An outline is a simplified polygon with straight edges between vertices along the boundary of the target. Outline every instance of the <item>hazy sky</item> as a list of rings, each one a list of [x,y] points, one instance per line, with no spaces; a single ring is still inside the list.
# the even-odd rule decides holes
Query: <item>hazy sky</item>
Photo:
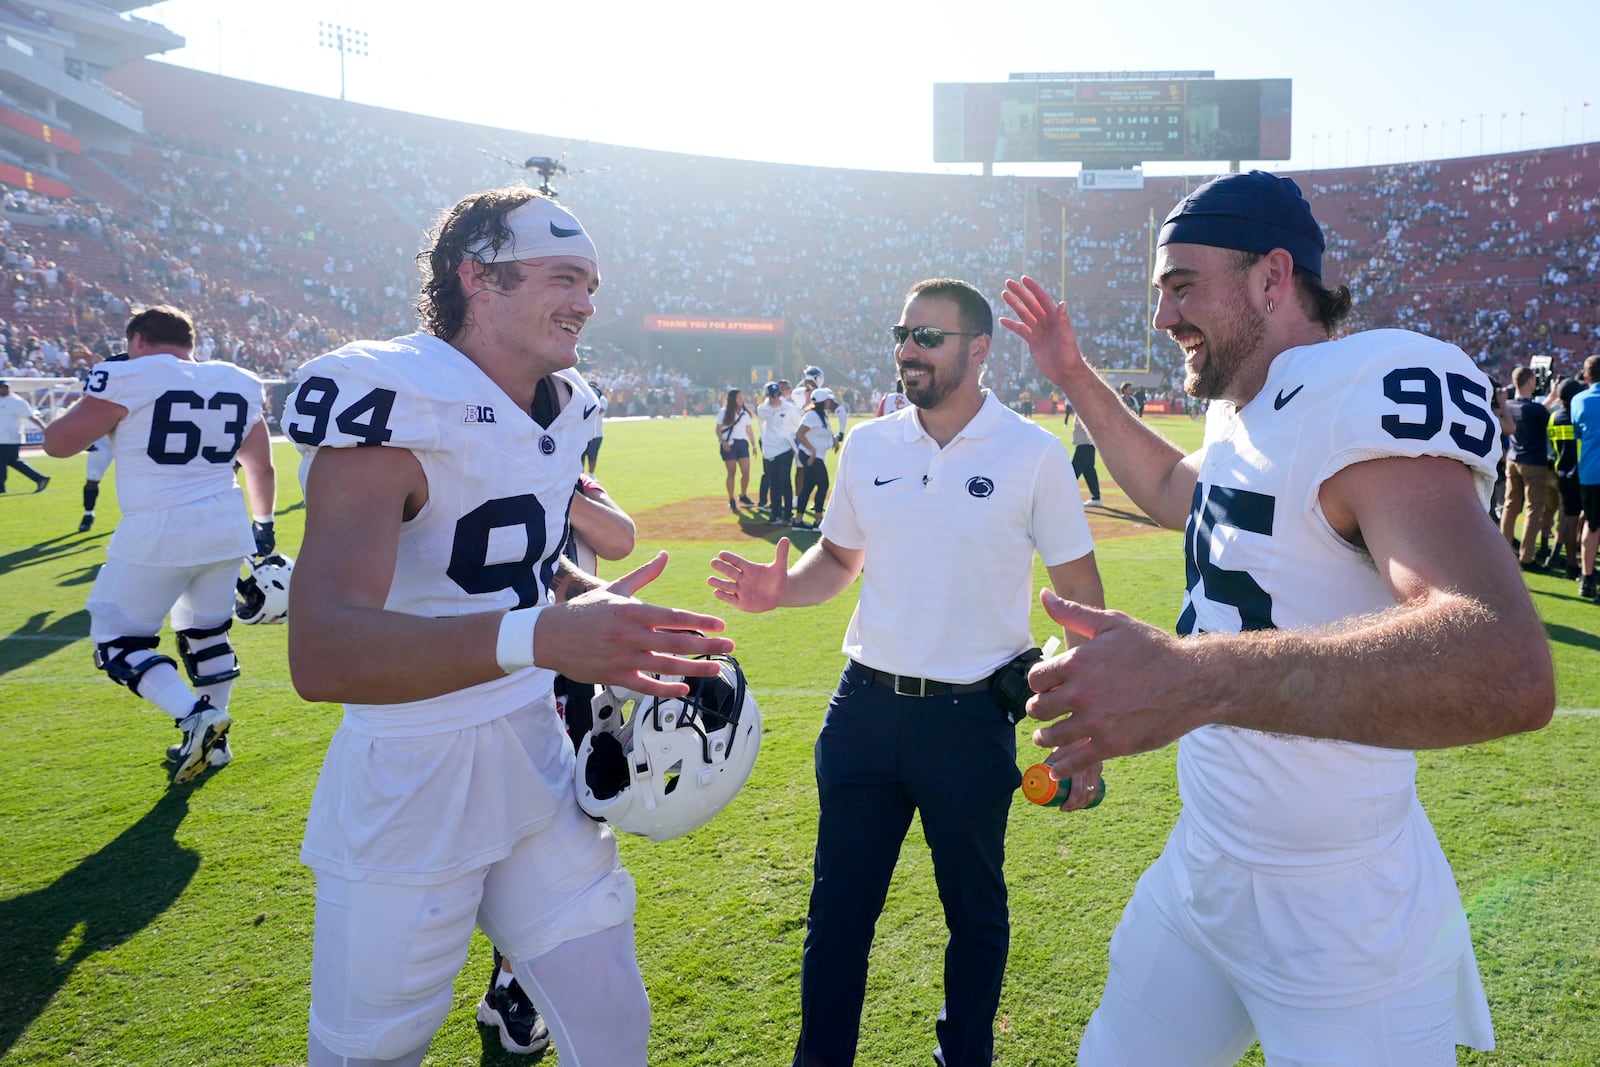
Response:
[[[566,137],[715,156],[884,170],[977,172],[977,164],[941,165],[932,160],[932,84],[939,82],[1001,82],[1013,71],[1208,70],[1220,78],[1289,77],[1293,82],[1293,158],[1280,169],[1306,169],[1491,152],[1600,139],[1600,1],[1528,0],[1513,4],[1471,0],[1351,0],[1336,4],[1173,3],[1166,0],[1000,0],[903,4],[856,0],[812,0],[790,5],[747,0],[622,0],[582,5],[506,0],[427,4],[401,0],[276,0],[266,3],[167,0],[136,12],[181,33],[189,45],[162,58],[202,70],[338,98],[341,54],[319,45],[319,22],[337,22],[368,34],[370,55],[344,58],[345,97],[357,102],[529,132],[507,154],[555,154]],[[1056,174],[1076,171],[1064,165],[997,165],[999,173]],[[1208,168],[1150,166],[1150,174]]]

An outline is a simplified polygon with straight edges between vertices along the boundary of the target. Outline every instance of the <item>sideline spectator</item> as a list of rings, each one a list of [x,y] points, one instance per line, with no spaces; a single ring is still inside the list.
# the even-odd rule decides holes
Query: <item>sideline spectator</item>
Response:
[[[1510,546],[1517,547],[1516,525],[1526,500],[1528,514],[1520,542],[1519,563],[1524,571],[1543,570],[1543,562],[1536,562],[1538,541],[1541,530],[1548,535],[1549,521],[1557,504],[1556,477],[1550,462],[1548,434],[1549,409],[1532,395],[1537,383],[1535,373],[1529,367],[1516,367],[1512,377],[1515,395],[1504,404],[1513,426],[1506,466],[1506,498],[1500,524],[1501,532]],[[1542,551],[1548,559],[1547,543]]]
[[[23,422],[31,422],[43,432],[47,429],[36,410],[27,401],[12,393],[9,382],[0,379],[0,493],[6,492],[7,472],[13,468],[35,483],[35,492],[43,492],[51,480],[20,459],[20,452],[25,439]]]

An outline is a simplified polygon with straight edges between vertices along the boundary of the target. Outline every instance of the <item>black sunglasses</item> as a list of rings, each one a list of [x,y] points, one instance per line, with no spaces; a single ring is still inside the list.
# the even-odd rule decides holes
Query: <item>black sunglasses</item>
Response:
[[[929,326],[908,327],[904,325],[894,325],[891,329],[896,345],[903,345],[908,337],[923,349],[935,349],[941,346],[948,336],[980,336],[977,332],[949,331]]]

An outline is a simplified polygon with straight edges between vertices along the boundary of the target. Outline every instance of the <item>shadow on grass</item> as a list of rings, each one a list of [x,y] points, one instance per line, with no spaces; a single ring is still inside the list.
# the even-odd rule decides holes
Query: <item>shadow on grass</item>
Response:
[[[788,536],[793,547],[791,560],[819,539],[820,533],[816,527],[795,528],[786,523],[772,522],[761,516],[741,513],[739,520],[741,532],[752,539],[763,540],[775,546],[780,538]]]
[[[84,539],[75,532],[52,538],[0,555],[0,576],[24,567],[37,565],[60,557],[89,551],[95,546],[90,543],[94,538]]]
[[[1547,622],[1545,626],[1548,638],[1553,643],[1558,643],[1575,648],[1583,648],[1593,651],[1600,650],[1600,634],[1590,631],[1568,626]],[[1600,625],[1600,612],[1597,612],[1597,625]]]
[[[124,943],[162,915],[178,899],[199,867],[199,853],[177,845],[175,833],[187,813],[192,788],[175,788],[167,791],[149,812],[98,851],[85,858],[49,886],[0,902],[0,944],[7,948],[0,956],[0,987],[6,991],[4,1011],[0,1011],[0,1059],[5,1055],[65,984],[77,966],[93,955]]]
[[[505,1051],[500,1045],[498,1029],[477,1023],[482,1045],[480,1067],[512,1067],[516,1065],[538,1064],[543,1061],[553,1045],[531,1055],[516,1054]]]
[[[55,653],[64,645],[88,640],[90,620],[86,609],[81,609],[68,615],[61,616],[46,624],[50,612],[41,612],[30,617],[0,644],[0,676],[28,665]]]

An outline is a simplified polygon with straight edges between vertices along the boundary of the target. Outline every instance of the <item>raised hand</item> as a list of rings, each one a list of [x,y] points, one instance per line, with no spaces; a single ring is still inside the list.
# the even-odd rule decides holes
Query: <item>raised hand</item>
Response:
[[[723,576],[711,575],[707,580],[717,598],[743,611],[754,613],[765,612],[779,606],[788,580],[788,555],[791,543],[787,537],[782,537],[776,545],[775,560],[769,564],[757,563],[730,551],[722,551],[711,562],[712,568]]]
[[[1064,381],[1071,374],[1086,366],[1064,301],[1054,301],[1040,283],[1025,275],[1020,281],[1008,279],[1002,297],[1016,315],[1015,319],[1001,317],[1000,324],[1027,342],[1033,360],[1040,370],[1052,383],[1065,388]]]
[[[534,638],[535,661],[576,681],[620,685],[648,695],[667,697],[687,695],[688,687],[680,677],[716,675],[718,663],[690,657],[731,652],[735,643],[717,635],[726,627],[722,619],[715,616],[645,603],[633,595],[663,573],[669,556],[663,551],[647,563],[605,585],[548,608],[537,622]],[[678,676],[664,679],[654,675]]]

